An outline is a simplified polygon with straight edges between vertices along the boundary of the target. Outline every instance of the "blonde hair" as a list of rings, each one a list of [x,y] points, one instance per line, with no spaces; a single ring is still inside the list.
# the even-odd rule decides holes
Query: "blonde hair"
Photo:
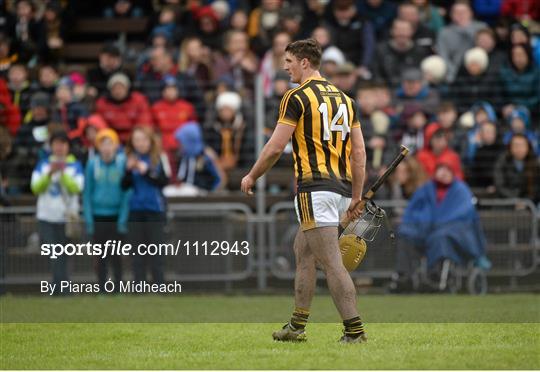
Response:
[[[152,128],[152,127],[144,125],[135,126],[130,135],[128,141],[126,145],[126,155],[131,155],[136,153],[133,144],[133,139],[135,132],[140,131],[149,138],[151,145],[149,153],[151,165],[155,167],[159,164],[160,160],[161,150],[161,141]]]
[[[186,52],[187,46],[190,42],[197,40],[201,41],[198,37],[192,36],[190,37],[186,37],[182,42],[180,46],[180,56],[178,62],[178,67],[179,71],[184,72],[189,68],[190,62],[189,57]]]

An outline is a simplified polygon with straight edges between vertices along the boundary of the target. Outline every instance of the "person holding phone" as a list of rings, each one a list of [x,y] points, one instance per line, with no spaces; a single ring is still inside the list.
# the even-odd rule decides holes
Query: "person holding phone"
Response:
[[[67,244],[69,240],[66,234],[66,223],[68,214],[79,214],[79,195],[83,189],[84,181],[84,175],[82,165],[70,152],[70,145],[68,135],[63,131],[52,132],[49,138],[51,155],[38,163],[32,174],[31,183],[31,191],[38,196],[37,205],[37,217],[41,244]],[[53,273],[53,282],[59,289],[61,281],[68,280],[67,265],[67,258],[64,254],[50,260]]]

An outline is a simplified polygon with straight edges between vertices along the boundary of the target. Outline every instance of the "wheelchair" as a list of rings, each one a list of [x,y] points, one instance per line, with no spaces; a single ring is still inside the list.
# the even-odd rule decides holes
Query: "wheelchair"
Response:
[[[468,293],[472,295],[483,295],[487,293],[488,287],[487,275],[485,270],[474,266],[473,262],[469,261],[465,266],[456,264],[455,262],[447,258],[440,262],[440,275],[434,276],[427,267],[427,258],[421,257],[419,266],[412,275],[412,282],[413,290],[419,292],[431,291],[436,292],[442,292],[454,294],[464,289],[465,285]]]

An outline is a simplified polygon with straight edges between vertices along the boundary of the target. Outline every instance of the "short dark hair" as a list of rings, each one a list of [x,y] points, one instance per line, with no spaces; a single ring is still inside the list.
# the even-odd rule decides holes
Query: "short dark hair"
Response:
[[[54,70],[55,72],[59,72],[58,66],[52,63],[47,62],[42,64],[40,64],[38,69],[40,70],[46,68],[50,68]]]
[[[321,63],[322,49],[319,43],[313,38],[295,41],[287,45],[285,51],[288,52],[300,60],[306,58],[314,69],[319,69]]]
[[[70,144],[70,141],[68,135],[65,131],[56,129],[51,134],[49,138],[49,144],[51,145],[56,141],[60,141],[65,143]]]
[[[437,113],[452,111],[457,111],[456,106],[453,102],[449,101],[442,101],[437,108]]]
[[[119,57],[121,56],[121,52],[119,48],[113,43],[109,43],[111,42],[104,44],[100,52],[100,54],[107,54],[115,57]]]
[[[441,102],[437,109],[437,113],[452,111],[457,111],[456,107],[454,103],[450,101],[444,101],[442,102]]]

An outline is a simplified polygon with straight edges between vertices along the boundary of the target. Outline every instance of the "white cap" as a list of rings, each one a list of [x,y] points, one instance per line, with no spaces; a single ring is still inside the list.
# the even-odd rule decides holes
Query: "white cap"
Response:
[[[421,69],[424,75],[425,79],[427,74],[431,77],[430,81],[434,83],[438,83],[444,80],[446,75],[447,70],[447,66],[445,60],[441,56],[435,55],[431,55],[423,60],[421,63]]]
[[[228,91],[219,94],[216,100],[216,109],[219,110],[224,107],[229,107],[235,111],[239,110],[241,106],[241,98],[239,94],[235,92]]]
[[[466,52],[464,57],[465,65],[468,65],[472,63],[476,63],[480,66],[482,71],[484,71],[488,68],[489,58],[485,50],[479,47],[475,47],[475,48],[470,49]]]
[[[130,86],[130,80],[128,76],[122,73],[116,73],[110,77],[107,83],[107,88],[110,89],[112,88],[114,84],[119,83],[125,85],[129,90]]]
[[[471,128],[473,127],[475,122],[474,115],[471,111],[467,111],[461,115],[458,121],[461,127],[466,128]]]
[[[321,59],[322,63],[329,62],[333,62],[337,64],[337,65],[341,65],[345,63],[346,61],[345,57],[342,51],[338,48],[334,46],[329,46],[322,54]]]
[[[216,14],[218,14],[219,19],[223,19],[227,17],[230,13],[230,8],[228,3],[224,0],[215,0],[211,5],[211,6]]]

